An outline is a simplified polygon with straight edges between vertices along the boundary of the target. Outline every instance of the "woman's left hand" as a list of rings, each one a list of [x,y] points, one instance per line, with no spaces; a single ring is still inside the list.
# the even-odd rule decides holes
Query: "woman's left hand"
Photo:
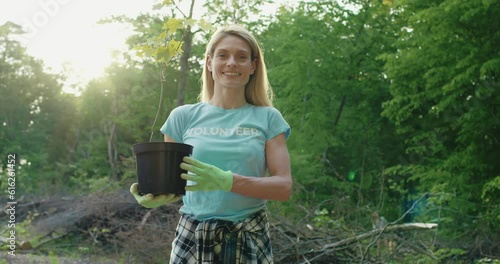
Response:
[[[206,191],[223,190],[227,192],[231,191],[233,183],[233,173],[230,171],[224,171],[212,165],[201,162],[187,156],[183,158],[184,163],[181,163],[180,168],[192,173],[194,174],[181,174],[181,178],[192,181],[197,183],[193,185],[189,185],[185,187],[186,191]]]

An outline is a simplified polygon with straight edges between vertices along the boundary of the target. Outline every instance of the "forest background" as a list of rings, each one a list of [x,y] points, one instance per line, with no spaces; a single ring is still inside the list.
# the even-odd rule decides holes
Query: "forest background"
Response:
[[[8,23],[0,26],[0,149],[2,204],[7,204],[12,185],[8,179],[15,168],[16,224],[17,238],[31,241],[30,254],[55,257],[100,258],[121,263],[161,262],[168,258],[168,247],[177,218],[175,205],[163,209],[147,210],[134,203],[126,190],[136,180],[135,161],[131,148],[134,143],[149,141],[158,106],[160,110],[151,140],[162,141],[159,129],[172,109],[179,105],[196,102],[200,87],[203,52],[209,35],[218,26],[235,23],[246,26],[256,35],[263,47],[270,81],[276,95],[274,103],[292,127],[292,135],[288,141],[294,181],[293,197],[287,202],[269,202],[276,256],[280,263],[455,263],[498,262],[500,254],[500,44],[500,0],[396,0],[310,1],[281,6],[275,15],[262,15],[266,0],[238,1],[205,0],[206,14],[201,18],[193,18],[193,0],[186,1],[191,8],[183,10],[176,1],[167,1],[152,7],[152,13],[133,17],[108,17],[100,23],[127,23],[136,31],[126,40],[130,50],[117,56],[104,75],[89,82],[78,95],[62,92],[65,75],[46,73],[44,62],[31,56],[16,38],[25,34],[19,25]],[[418,222],[439,224],[432,229],[381,231],[366,237],[355,237],[372,230],[372,212],[384,216],[389,226]],[[130,230],[148,230],[158,238],[148,242],[151,251],[138,250],[145,247]],[[68,210],[90,202],[96,206],[68,220]],[[0,236],[8,238],[9,211],[4,211]],[[50,216],[72,224],[52,226],[45,221]],[[117,214],[89,218],[96,208]],[[14,168],[9,162],[14,154],[16,162]],[[113,201],[125,202],[113,207]],[[7,239],[4,253],[9,250]]]

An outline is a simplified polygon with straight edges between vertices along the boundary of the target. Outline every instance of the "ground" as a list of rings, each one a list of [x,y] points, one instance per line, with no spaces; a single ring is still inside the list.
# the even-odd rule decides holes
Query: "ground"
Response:
[[[118,262],[108,260],[98,259],[75,259],[67,258],[52,256],[41,256],[29,254],[17,254],[14,256],[9,256],[3,251],[0,255],[0,264],[56,264],[54,263],[61,264],[114,264]]]

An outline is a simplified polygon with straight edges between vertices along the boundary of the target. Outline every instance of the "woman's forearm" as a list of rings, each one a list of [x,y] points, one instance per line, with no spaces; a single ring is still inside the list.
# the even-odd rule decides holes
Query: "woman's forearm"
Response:
[[[233,174],[233,186],[230,192],[232,192],[251,197],[256,198],[269,200],[286,201],[290,198],[292,190],[292,179],[290,175],[281,176],[261,177],[251,177]]]

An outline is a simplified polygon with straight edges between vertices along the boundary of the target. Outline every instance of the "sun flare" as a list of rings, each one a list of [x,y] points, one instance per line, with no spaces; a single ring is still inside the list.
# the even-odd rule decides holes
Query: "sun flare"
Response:
[[[69,83],[64,89],[68,92],[74,92],[70,86],[83,86],[91,79],[102,76],[104,70],[113,60],[113,52],[117,50],[125,50],[125,38],[131,34],[131,29],[123,24],[96,24],[99,20],[106,17],[123,15],[132,17],[151,10],[154,0],[128,0],[124,1],[116,0],[103,1],[91,0],[86,1],[68,0],[28,0],[26,1],[12,1],[0,4],[0,24],[10,21],[20,25],[26,33],[19,37],[19,41],[26,47],[29,55],[42,60],[49,72],[67,74]]]

